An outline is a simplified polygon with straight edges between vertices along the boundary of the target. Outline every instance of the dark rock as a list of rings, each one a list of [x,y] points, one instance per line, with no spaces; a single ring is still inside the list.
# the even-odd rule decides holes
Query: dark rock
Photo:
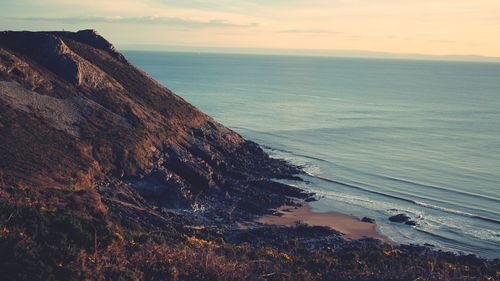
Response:
[[[410,217],[405,214],[399,214],[389,217],[389,220],[392,222],[402,223],[406,222],[410,220]]]
[[[310,196],[312,197],[309,197],[303,200],[306,202],[311,202],[318,201],[314,196]]]
[[[407,221],[405,223],[406,225],[415,226],[417,225],[417,222],[412,220]]]
[[[361,220],[362,222],[371,223],[375,223],[375,219],[367,217],[363,217]]]

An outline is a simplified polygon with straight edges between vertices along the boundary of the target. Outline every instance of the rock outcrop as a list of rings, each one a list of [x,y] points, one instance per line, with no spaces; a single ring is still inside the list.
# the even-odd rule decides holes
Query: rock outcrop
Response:
[[[155,205],[166,208],[180,207],[202,210],[214,209],[222,199],[244,209],[261,212],[270,206],[284,203],[288,194],[308,196],[291,187],[267,190],[261,187],[276,185],[269,178],[291,178],[300,170],[277,159],[272,159],[256,144],[246,140],[201,112],[133,66],[105,39],[92,30],[75,32],[0,32],[0,121],[0,166],[5,184],[13,186],[89,189],[103,190],[126,185]],[[266,181],[262,186],[258,181]],[[249,202],[240,203],[250,198]]]

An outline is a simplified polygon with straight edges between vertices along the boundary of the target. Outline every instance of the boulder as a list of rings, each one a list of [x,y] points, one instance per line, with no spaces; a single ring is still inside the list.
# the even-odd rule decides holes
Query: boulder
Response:
[[[417,222],[412,220],[407,221],[405,223],[406,225],[415,226],[417,225]]]
[[[408,222],[410,219],[410,217],[405,214],[399,214],[389,217],[389,221],[393,222],[402,223]]]
[[[369,223],[375,223],[375,219],[367,217],[363,217],[361,220],[362,222]]]
[[[305,199],[303,200],[306,202],[310,202],[319,201],[313,196],[311,196]]]

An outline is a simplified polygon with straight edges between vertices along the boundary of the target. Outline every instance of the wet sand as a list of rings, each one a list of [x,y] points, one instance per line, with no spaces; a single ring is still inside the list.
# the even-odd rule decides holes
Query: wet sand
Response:
[[[321,213],[314,212],[308,203],[302,203],[303,207],[298,207],[284,206],[278,209],[277,211],[284,215],[280,216],[276,215],[266,215],[259,218],[256,222],[267,224],[290,226],[294,225],[299,222],[313,226],[327,226],[343,233],[345,239],[352,239],[373,238],[390,243],[391,241],[377,232],[376,228],[376,224],[362,222],[358,218],[351,216],[333,212]]]

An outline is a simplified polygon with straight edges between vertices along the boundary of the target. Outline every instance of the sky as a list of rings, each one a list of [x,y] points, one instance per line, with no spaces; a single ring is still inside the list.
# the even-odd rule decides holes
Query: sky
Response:
[[[174,46],[222,48],[314,50],[344,50],[381,52],[406,54],[447,55],[472,55],[500,57],[500,0],[232,0],[12,0],[0,0],[0,30],[67,30],[94,29],[118,46],[134,46],[138,48],[150,46]]]

